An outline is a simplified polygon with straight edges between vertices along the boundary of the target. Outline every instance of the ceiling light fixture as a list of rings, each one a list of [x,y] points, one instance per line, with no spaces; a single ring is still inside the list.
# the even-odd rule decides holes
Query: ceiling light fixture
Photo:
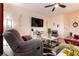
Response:
[[[56,9],[58,7],[60,6],[57,4],[55,4]]]
[[[45,6],[45,8],[50,7],[52,7],[53,5],[52,12],[58,7],[65,8],[67,6],[60,3],[55,3],[50,5]]]

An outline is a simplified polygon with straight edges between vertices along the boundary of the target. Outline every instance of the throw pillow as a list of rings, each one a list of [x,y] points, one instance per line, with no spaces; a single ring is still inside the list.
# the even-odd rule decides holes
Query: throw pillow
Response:
[[[74,38],[75,39],[79,39],[79,35],[76,35],[75,33]]]
[[[24,35],[26,36],[22,36],[23,40],[26,41],[31,39],[33,38],[29,35]]]

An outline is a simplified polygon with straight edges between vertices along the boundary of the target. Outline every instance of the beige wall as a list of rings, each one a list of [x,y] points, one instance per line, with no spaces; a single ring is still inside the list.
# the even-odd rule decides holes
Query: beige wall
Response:
[[[70,34],[68,33],[71,32],[74,34],[79,34],[79,26],[78,24],[78,27],[74,28],[73,25],[74,22],[77,22],[79,24],[79,12],[77,11],[78,12],[69,13],[65,14],[64,18],[65,18],[64,24],[65,34],[66,36]]]
[[[77,28],[74,28],[72,25],[74,21],[75,23],[75,21],[79,23],[79,12],[68,13],[66,14],[53,15],[53,14],[46,16],[44,16],[38,13],[31,12],[26,10],[12,5],[4,4],[4,11],[5,9],[4,14],[4,20],[6,20],[8,15],[9,16],[10,16],[11,21],[12,19],[13,24],[13,28],[17,29],[21,34],[22,35],[27,35],[31,34],[31,27],[32,29],[31,24],[31,17],[35,17],[44,19],[44,27],[42,28],[35,28],[34,26],[34,29],[36,29],[40,31],[44,31],[44,33],[47,33],[47,29],[50,28],[53,30],[58,30],[60,36],[64,36],[62,35],[67,36],[69,35],[69,32],[73,32],[75,34],[79,34],[79,24]],[[57,25],[59,25],[58,29],[57,26]]]
[[[51,28],[53,30],[58,30],[59,36],[63,36],[64,34],[64,24],[63,26],[64,22],[64,15],[63,14],[55,15],[51,14],[53,15],[51,15],[47,17],[46,16],[47,24],[47,28]],[[56,26],[59,25],[59,27]]]
[[[69,33],[72,32],[74,34],[79,34],[79,26],[78,24],[78,27],[74,28],[73,25],[74,22],[77,22],[79,24],[79,11],[77,11],[75,12],[69,13],[57,15],[52,15],[47,17],[48,24],[47,28],[51,28],[53,30],[58,30],[59,34],[59,35],[63,37],[64,35],[64,37],[69,36]],[[59,28],[57,28],[57,24],[59,24]]]
[[[46,31],[46,20],[45,20],[43,15],[37,13],[31,12],[21,8],[18,8],[18,7],[7,4],[4,4],[4,11],[5,9],[4,14],[4,20],[6,20],[8,15],[9,16],[10,16],[11,21],[12,19],[13,24],[13,28],[17,29],[21,34],[22,35],[27,35],[31,34],[31,27],[32,29],[31,24],[31,17],[33,17],[40,18],[44,20],[44,27],[42,28],[37,27],[39,28],[32,27],[36,30],[37,28],[37,30],[42,31]]]
[[[5,9],[4,14],[5,17],[3,18],[6,20],[8,15],[9,16],[10,16],[11,21],[12,19],[13,24],[13,28],[17,29],[21,34],[22,35],[24,35],[29,34],[27,35],[31,34],[31,28],[32,28],[36,29],[40,31],[44,31],[44,32],[47,36],[47,29],[50,28],[53,30],[58,30],[60,36],[63,36],[64,30],[64,24],[63,26],[64,22],[64,17],[61,13],[61,15],[52,15],[44,16],[40,14],[32,12],[30,12],[21,8],[11,5],[7,4],[4,4],[4,11]],[[44,27],[42,28],[37,28],[31,27],[31,18],[32,16],[35,17],[44,19]],[[57,25],[58,23],[59,27],[57,29]]]

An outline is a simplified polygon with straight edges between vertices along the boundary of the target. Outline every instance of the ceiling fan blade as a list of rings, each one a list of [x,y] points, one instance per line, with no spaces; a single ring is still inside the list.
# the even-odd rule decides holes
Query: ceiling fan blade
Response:
[[[50,7],[55,5],[55,3],[50,5],[45,6],[45,8]]]
[[[52,12],[55,10],[55,7],[53,7]]]
[[[59,4],[60,7],[65,8],[66,6],[67,5]]]

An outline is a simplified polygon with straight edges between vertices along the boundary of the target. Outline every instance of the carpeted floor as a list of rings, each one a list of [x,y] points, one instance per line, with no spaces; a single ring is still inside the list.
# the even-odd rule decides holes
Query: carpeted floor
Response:
[[[2,56],[13,56],[13,53],[10,47],[6,45],[7,46],[3,46],[4,51]]]

